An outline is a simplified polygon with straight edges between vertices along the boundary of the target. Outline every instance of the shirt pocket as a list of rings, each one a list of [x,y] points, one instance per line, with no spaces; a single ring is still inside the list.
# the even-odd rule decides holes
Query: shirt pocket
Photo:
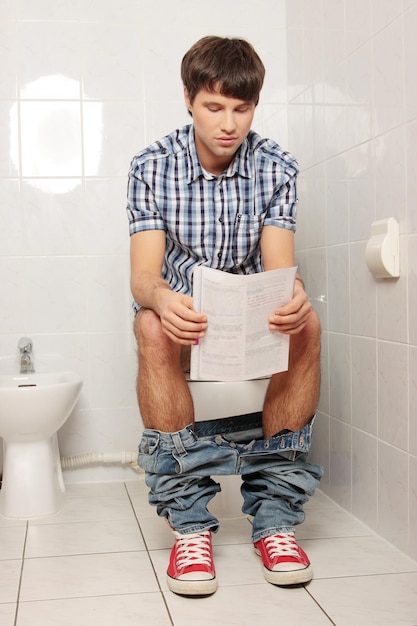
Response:
[[[250,257],[259,252],[259,242],[266,214],[266,212],[257,215],[237,214],[235,220],[232,245],[232,254],[235,267],[245,263]]]

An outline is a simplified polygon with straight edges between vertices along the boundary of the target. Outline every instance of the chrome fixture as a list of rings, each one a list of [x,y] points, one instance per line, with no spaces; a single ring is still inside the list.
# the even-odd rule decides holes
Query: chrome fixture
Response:
[[[30,354],[32,350],[32,343],[31,339],[26,337],[21,337],[18,342],[18,348],[20,352],[20,373],[24,374],[27,373],[34,372],[34,366]]]

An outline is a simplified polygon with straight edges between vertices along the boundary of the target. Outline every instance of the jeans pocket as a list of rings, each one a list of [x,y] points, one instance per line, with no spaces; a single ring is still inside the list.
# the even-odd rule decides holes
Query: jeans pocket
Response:
[[[138,465],[143,469],[148,472],[154,472],[155,470],[158,455],[156,454],[159,444],[159,435],[155,434],[150,435],[143,435],[138,447],[139,454],[138,455]]]

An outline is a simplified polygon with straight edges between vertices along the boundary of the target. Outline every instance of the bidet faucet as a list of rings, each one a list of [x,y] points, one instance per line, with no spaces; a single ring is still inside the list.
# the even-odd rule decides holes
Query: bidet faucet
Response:
[[[34,367],[30,353],[32,350],[32,343],[31,339],[26,337],[21,337],[18,342],[18,348],[20,351],[20,373],[25,373],[34,372]]]

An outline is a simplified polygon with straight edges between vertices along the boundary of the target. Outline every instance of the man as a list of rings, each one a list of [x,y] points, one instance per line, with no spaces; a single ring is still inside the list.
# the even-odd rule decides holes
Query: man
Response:
[[[243,512],[253,516],[253,543],[262,560],[265,578],[273,584],[286,585],[308,582],[313,573],[307,556],[295,541],[294,526],[304,520],[303,505],[319,483],[323,468],[305,462],[319,393],[320,324],[305,292],[302,279],[297,274],[292,301],[272,313],[268,320],[270,331],[290,334],[289,370],[271,376],[263,408],[261,438],[237,443],[228,437],[200,437],[196,430],[192,400],[184,373],[189,365],[190,347],[206,335],[208,317],[192,308],[192,271],[198,263],[228,272],[246,274],[294,266],[294,245],[297,165],[293,157],[269,139],[263,139],[250,129],[264,78],[264,66],[252,46],[245,40],[205,36],[184,55],[181,68],[185,101],[193,122],[156,142],[133,159],[129,176],[128,202],[131,242],[131,286],[136,314],[134,328],[139,352],[138,402],[145,429],[139,448],[139,463],[145,471],[150,503],[156,506],[159,515],[166,518],[176,537],[167,571],[170,590],[183,595],[212,594],[217,586],[210,534],[218,529],[218,521],[205,506],[220,488],[210,475],[233,473],[242,474]]]

